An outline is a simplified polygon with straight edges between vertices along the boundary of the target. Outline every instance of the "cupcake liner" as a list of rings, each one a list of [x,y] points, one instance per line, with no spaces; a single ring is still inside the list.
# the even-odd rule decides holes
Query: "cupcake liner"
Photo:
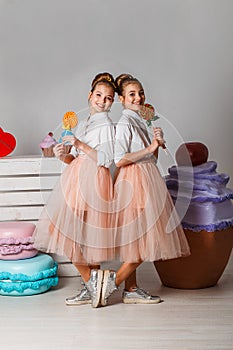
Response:
[[[55,155],[53,151],[53,147],[55,146],[52,146],[48,148],[42,148],[42,152],[45,158],[46,157],[55,157]]]

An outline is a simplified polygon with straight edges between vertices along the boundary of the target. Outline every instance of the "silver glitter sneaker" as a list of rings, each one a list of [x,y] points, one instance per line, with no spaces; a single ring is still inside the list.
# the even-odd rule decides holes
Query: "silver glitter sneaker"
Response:
[[[124,289],[122,297],[123,303],[128,304],[156,304],[161,302],[161,300],[159,296],[153,296],[149,294],[149,293],[138,287],[135,287],[133,291],[130,292],[125,290]]]
[[[91,270],[91,274],[90,278],[88,282],[85,282],[85,285],[91,297],[92,302],[92,306],[93,308],[97,308],[99,304],[100,300],[102,283],[103,277],[103,271],[101,270],[93,270],[95,269]]]
[[[86,287],[86,285],[80,292],[80,293],[73,297],[67,297],[65,301],[67,305],[78,305],[91,304],[92,302],[91,296]]]
[[[106,306],[107,305],[109,296],[115,291],[119,289],[118,288],[115,283],[116,279],[116,272],[114,271],[105,270],[104,273],[103,283],[102,288],[101,305],[104,306]]]

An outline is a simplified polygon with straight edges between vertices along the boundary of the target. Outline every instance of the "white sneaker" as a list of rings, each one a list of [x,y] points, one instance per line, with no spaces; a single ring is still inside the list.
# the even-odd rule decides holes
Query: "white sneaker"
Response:
[[[108,298],[114,291],[118,290],[118,289],[115,282],[116,280],[116,272],[114,271],[105,270],[104,273],[102,289],[101,301],[101,305],[104,306],[106,306],[108,302]]]
[[[67,305],[76,305],[91,304],[92,302],[91,296],[85,285],[85,287],[80,291],[80,293],[73,297],[67,297],[65,301]]]
[[[92,306],[93,308],[97,308],[99,304],[100,300],[102,284],[103,276],[103,271],[101,270],[93,270],[95,269],[91,270],[91,274],[90,278],[88,282],[85,282],[85,285],[91,297],[92,302]]]
[[[141,288],[137,287],[136,287],[132,290],[134,291],[128,291],[124,290],[123,293],[122,297],[123,303],[128,304],[156,304],[161,302],[161,300],[159,296],[153,296]]]

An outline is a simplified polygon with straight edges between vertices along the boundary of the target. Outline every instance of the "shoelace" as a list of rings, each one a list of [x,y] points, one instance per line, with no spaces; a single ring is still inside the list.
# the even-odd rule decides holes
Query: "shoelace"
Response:
[[[142,295],[142,296],[146,294],[148,296],[150,296],[149,291],[145,291],[144,289],[138,287],[134,287],[136,288],[133,288],[133,292],[138,292],[138,294]]]

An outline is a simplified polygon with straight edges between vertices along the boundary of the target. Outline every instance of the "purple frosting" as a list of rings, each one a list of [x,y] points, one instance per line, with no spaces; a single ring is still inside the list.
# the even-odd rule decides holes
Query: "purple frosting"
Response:
[[[233,206],[231,200],[233,197],[233,190],[225,187],[229,180],[229,176],[225,174],[218,174],[216,171],[217,167],[217,163],[213,161],[210,161],[194,167],[180,166],[178,167],[174,166],[168,169],[169,174],[165,179],[168,190],[172,198],[175,203],[178,214],[182,213],[181,217],[183,227],[195,231],[202,231],[200,230],[212,231],[224,229],[233,225]]]

